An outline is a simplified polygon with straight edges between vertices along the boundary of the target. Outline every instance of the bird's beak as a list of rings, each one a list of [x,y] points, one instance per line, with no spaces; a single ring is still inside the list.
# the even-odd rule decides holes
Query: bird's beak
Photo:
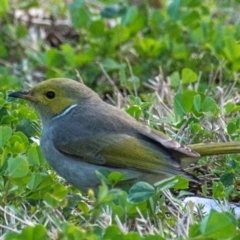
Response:
[[[32,95],[31,95],[29,91],[17,91],[19,92],[14,92],[9,94],[8,96],[11,97],[18,98],[22,98],[30,101],[34,101],[34,99]]]

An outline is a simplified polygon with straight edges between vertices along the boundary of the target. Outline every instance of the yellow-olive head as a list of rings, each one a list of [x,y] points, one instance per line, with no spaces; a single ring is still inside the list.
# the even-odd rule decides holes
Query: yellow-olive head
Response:
[[[50,120],[55,116],[59,115],[66,109],[85,100],[92,98],[98,98],[98,95],[86,87],[82,84],[78,82],[68,79],[54,78],[56,79],[50,79],[42,82],[36,85],[27,91],[14,92],[8,95],[11,97],[22,98],[28,100],[29,102],[36,110],[39,113],[42,120],[43,124]]]

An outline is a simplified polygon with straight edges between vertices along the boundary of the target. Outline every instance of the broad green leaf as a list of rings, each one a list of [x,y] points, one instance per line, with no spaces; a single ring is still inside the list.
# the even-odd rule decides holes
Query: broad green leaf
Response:
[[[227,130],[228,134],[233,134],[237,131],[237,127],[236,124],[232,123],[234,122],[229,122],[227,125]]]
[[[108,177],[108,181],[109,183],[114,185],[116,184],[125,178],[126,174],[125,174],[118,172],[111,172]]]
[[[186,113],[187,112],[191,112],[193,107],[194,99],[196,95],[196,92],[192,91],[185,91],[184,93],[183,91],[182,98],[182,105]]]
[[[4,15],[9,9],[9,0],[1,0],[0,9],[0,16]]]
[[[68,44],[62,44],[61,47],[60,47],[63,53],[63,55],[67,64],[72,67],[75,67],[75,53],[73,47]]]
[[[212,113],[210,114],[214,115],[219,112],[219,109],[214,99],[210,97],[206,97],[203,102],[202,105],[202,111],[206,113]]]
[[[44,178],[44,175],[41,173],[32,173],[31,180],[28,182],[27,187],[31,190],[35,190],[42,182]]]
[[[75,0],[69,5],[69,9],[72,25],[73,23],[73,27],[78,28],[87,28],[91,21],[90,16],[91,15],[86,5],[84,0]]]
[[[226,197],[225,194],[225,189],[224,185],[220,182],[214,182],[212,188],[213,193],[213,197],[217,199],[224,199]]]
[[[180,82],[180,75],[178,71],[176,71],[174,72],[170,75],[171,86],[173,87],[175,87],[179,86]]]
[[[8,141],[11,138],[12,134],[12,129],[10,127],[4,126],[0,126],[0,148],[2,148]]]
[[[136,76],[132,76],[128,78],[127,77],[126,87],[130,89],[138,89],[140,86],[140,79]]]
[[[34,145],[31,146],[27,152],[27,158],[30,166],[37,166],[42,165],[45,161],[45,159],[40,148],[40,146],[34,144]]]
[[[193,238],[198,236],[201,235],[200,226],[199,224],[192,224],[194,225],[190,225],[189,232],[189,238]]]
[[[196,94],[194,97],[193,103],[194,107],[195,108],[197,112],[200,112],[201,108],[201,95],[200,94]]]
[[[178,189],[185,189],[189,187],[189,180],[188,180],[185,178],[179,175],[180,176],[175,176],[176,179],[178,179],[178,183],[177,181],[176,183],[173,187],[173,188]]]
[[[158,235],[148,235],[144,236],[144,239],[142,240],[166,240],[166,238],[164,238]]]
[[[136,17],[138,13],[138,11],[136,7],[134,6],[130,7],[129,6],[126,10],[126,13],[122,16],[122,20],[121,21],[122,25],[126,26],[132,22]]]
[[[156,57],[160,55],[162,48],[162,44],[161,42],[151,38],[137,38],[135,41],[135,45],[139,52],[140,53],[142,53],[142,55],[150,57]]]
[[[177,20],[180,16],[179,12],[180,10],[180,0],[172,0],[168,1],[168,3],[167,10],[168,14],[172,20]]]
[[[237,227],[230,217],[229,217],[227,213],[220,213],[215,210],[211,210],[209,214],[204,218],[200,225],[200,229],[202,234],[206,237],[219,240],[224,239],[232,239],[236,231],[236,227]]]
[[[104,169],[99,169],[95,171],[97,176],[99,179],[100,180],[105,182],[106,183],[108,182],[108,178],[111,172],[110,170],[103,168]]]
[[[9,159],[8,160],[8,165],[7,169],[8,173],[8,176],[12,178],[21,178],[27,175],[29,171],[29,168],[27,160],[25,158],[21,157],[17,156],[19,157],[12,157]]]
[[[128,198],[130,202],[135,203],[140,203],[146,201],[153,196],[155,192],[155,188],[151,185],[145,182],[138,182],[132,186],[129,191],[129,195]]]
[[[183,70],[182,68],[182,72],[181,75],[183,84],[187,84],[191,83],[196,82],[198,77],[196,73],[192,70],[188,68],[184,68]]]
[[[224,52],[227,58],[230,62],[234,62],[235,61],[239,58],[240,58],[240,46],[238,42],[236,42],[236,40],[234,38],[230,37],[227,36],[225,39],[225,43]]]
[[[28,226],[24,228],[21,235],[22,239],[29,240],[41,240],[47,238],[47,234],[46,229],[43,225],[37,225],[35,226]]]
[[[142,238],[140,234],[141,233],[135,232],[129,232],[126,234],[124,234],[122,240],[142,240]]]
[[[140,115],[141,117],[142,112],[141,108],[139,106],[135,105],[131,106],[130,107],[126,109],[126,112],[132,116],[133,117],[137,119],[139,119]]]
[[[174,100],[174,110],[176,117],[178,117],[183,118],[181,117],[185,115],[185,112],[186,114],[184,107],[183,109],[182,99],[182,95],[183,94],[179,93],[175,95]]]
[[[18,154],[16,153],[21,153],[27,149],[29,145],[29,142],[27,137],[21,132],[15,132],[11,137],[9,141],[10,145],[10,151],[13,153]]]
[[[109,58],[106,58],[103,63],[104,69],[107,71],[119,70],[125,67],[127,65],[125,64],[119,63],[113,59]]]
[[[59,183],[58,183],[54,185],[54,189],[53,193],[54,197],[61,199],[65,198],[67,193],[68,193],[67,188],[63,185]]]
[[[197,123],[194,123],[190,124],[191,133],[194,134],[195,134],[199,133],[202,129],[202,128],[201,124]]]
[[[114,239],[123,239],[123,235],[119,227],[115,225],[113,225],[108,227],[107,227],[103,236],[103,240]]]
[[[223,173],[225,174],[221,175],[220,180],[225,187],[232,185],[235,177],[233,173]]]
[[[22,24],[19,24],[18,26],[17,24],[16,31],[17,38],[20,38],[18,39],[26,37],[27,33],[28,35],[28,30],[26,26]]]
[[[226,103],[226,105],[224,107],[227,114],[233,113],[232,112],[236,106],[237,105],[232,102],[230,102]]]
[[[49,49],[46,53],[46,63],[48,67],[62,67],[64,63],[64,58],[60,52],[56,49],[52,48],[53,49]]]
[[[173,46],[173,54],[174,58],[178,60],[178,59],[182,59],[185,60],[188,56],[189,55],[190,55],[189,49],[187,48],[186,44],[180,44],[174,43]]]
[[[104,21],[101,19],[94,21],[90,23],[89,30],[90,33],[95,37],[104,37],[104,35],[106,32]]]
[[[177,184],[179,180],[177,176],[173,176],[175,177],[169,177],[171,178],[164,179],[155,183],[154,186],[158,188],[158,189],[162,191],[168,189],[172,188]]]
[[[113,6],[108,6],[104,8],[101,12],[101,16],[104,18],[114,18],[118,17],[122,15],[126,12],[126,9],[124,7],[120,7],[117,5],[111,5]]]
[[[53,194],[52,194],[48,192],[48,194],[47,192],[44,196],[44,200],[47,204],[48,205],[53,208],[62,207],[65,205],[66,205],[66,203],[67,199],[65,198],[66,199],[59,198]]]
[[[78,203],[78,207],[80,211],[85,215],[83,216],[89,216],[90,212],[90,209],[88,205],[85,201],[81,201]]]

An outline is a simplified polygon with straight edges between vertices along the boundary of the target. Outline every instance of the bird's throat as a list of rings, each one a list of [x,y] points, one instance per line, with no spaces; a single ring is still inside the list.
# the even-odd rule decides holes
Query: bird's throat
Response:
[[[64,110],[63,112],[58,115],[55,116],[54,119],[61,117],[67,114],[74,108],[78,105],[76,104],[72,104],[74,105],[71,105]]]

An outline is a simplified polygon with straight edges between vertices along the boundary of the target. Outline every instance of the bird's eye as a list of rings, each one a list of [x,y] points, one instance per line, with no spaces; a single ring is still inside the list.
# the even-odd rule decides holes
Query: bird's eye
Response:
[[[55,97],[55,93],[53,91],[50,91],[46,92],[46,97],[49,99],[53,99]]]

